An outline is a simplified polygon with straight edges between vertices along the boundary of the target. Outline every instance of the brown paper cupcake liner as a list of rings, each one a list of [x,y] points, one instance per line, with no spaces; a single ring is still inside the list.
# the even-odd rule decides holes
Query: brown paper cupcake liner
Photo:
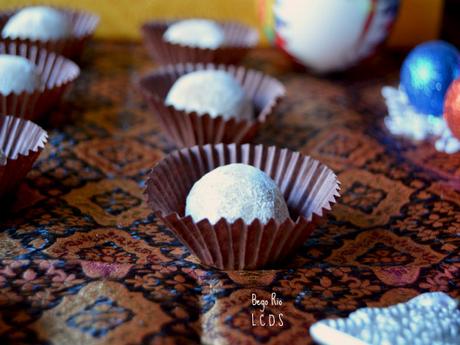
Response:
[[[219,23],[224,31],[225,39],[224,45],[215,49],[208,49],[177,44],[168,42],[163,39],[163,34],[174,21],[153,21],[144,24],[141,29],[144,42],[148,52],[155,61],[160,64],[169,64],[184,63],[188,62],[195,63],[236,64],[242,60],[249,50],[257,45],[259,39],[257,30],[235,22],[225,22]]]
[[[168,139],[180,147],[187,147],[195,145],[202,145],[208,143],[242,143],[250,141],[256,134],[259,128],[266,122],[285,93],[285,88],[279,81],[258,71],[246,69],[243,67],[228,65],[200,64],[192,64],[188,63],[164,66],[140,79],[139,86],[154,115]],[[257,115],[253,121],[232,119],[226,120],[222,116],[214,117],[208,114],[199,114],[195,112],[187,112],[165,104],[165,99],[168,92],[174,83],[180,76],[198,70],[224,70],[234,76],[244,89],[248,98],[252,101]]]
[[[47,132],[33,122],[12,116],[8,116],[0,115],[0,148],[2,152],[0,159],[0,198],[3,198],[13,192],[20,182],[27,174],[31,169],[33,164],[43,149],[47,141]]]
[[[0,94],[0,114],[11,115],[28,119],[37,120],[59,102],[66,90],[80,74],[80,69],[75,63],[68,59],[47,50],[21,43],[9,42],[11,43],[0,42],[0,54],[8,54],[21,56],[26,58],[37,66],[43,83],[42,87],[32,92],[28,92],[4,94]]]
[[[54,7],[55,8],[65,13],[72,26],[72,33],[71,37],[57,40],[48,40],[48,41],[24,39],[18,38],[3,38],[1,31],[11,16],[12,16],[23,8],[19,8],[0,12],[0,41],[9,44],[9,43],[24,44],[28,47],[36,46],[47,50],[52,51],[72,59],[79,59],[87,42],[92,36],[99,22],[99,17],[96,15],[88,12],[76,10]]]
[[[280,260],[291,254],[305,242],[317,223],[331,207],[339,196],[340,184],[332,170],[310,157],[285,149],[281,149],[273,146],[224,144],[197,146],[176,151],[167,156],[154,167],[149,174],[145,192],[149,205],[157,216],[172,230],[177,237],[203,264],[226,270],[256,269]],[[264,225],[257,219],[250,224],[245,224],[241,218],[230,224],[224,218],[212,225],[208,219],[195,223],[190,216],[184,216],[185,200],[193,184],[202,176],[217,167],[232,163],[245,163],[261,169],[275,181],[283,194],[288,206],[291,218],[280,224],[272,219]]]

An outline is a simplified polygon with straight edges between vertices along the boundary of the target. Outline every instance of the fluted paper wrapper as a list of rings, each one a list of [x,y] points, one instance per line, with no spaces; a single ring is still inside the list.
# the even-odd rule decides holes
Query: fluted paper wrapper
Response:
[[[164,66],[140,79],[139,86],[154,115],[168,139],[180,147],[189,147],[195,145],[203,145],[209,143],[242,143],[250,141],[256,134],[259,128],[266,122],[285,93],[285,88],[279,81],[259,71],[247,69],[240,66],[205,64],[177,64]],[[231,74],[242,86],[247,96],[253,102],[255,113],[254,120],[234,119],[225,119],[221,116],[213,117],[209,114],[199,114],[195,112],[187,112],[165,104],[165,100],[169,90],[180,76],[198,70],[224,70]]]
[[[311,233],[320,218],[329,210],[339,196],[340,185],[335,174],[328,167],[309,157],[296,152],[271,146],[255,145],[218,144],[192,147],[173,152],[157,164],[151,171],[148,178],[146,192],[148,203],[154,212],[175,234],[178,238],[203,264],[226,270],[256,269],[280,260],[295,252],[305,241]],[[291,218],[280,224],[272,219],[264,225],[257,219],[250,224],[245,224],[241,218],[230,224],[223,218],[213,225],[207,219],[195,223],[190,216],[184,216],[186,198],[194,183],[208,172],[218,167],[233,163],[245,163],[261,169],[273,179],[283,194],[288,206]]]
[[[174,21],[156,21],[146,23],[142,26],[141,30],[144,42],[148,52],[155,61],[160,64],[171,64],[191,62],[194,63],[237,64],[247,54],[249,50],[257,45],[259,39],[257,30],[235,22],[225,22],[219,23],[224,32],[225,38],[225,42],[221,47],[213,49],[209,49],[189,46],[167,42],[163,38],[163,34]]]
[[[37,66],[43,85],[38,89],[33,92],[28,92],[4,94],[0,94],[0,114],[11,115],[33,120],[37,120],[58,103],[67,89],[80,74],[80,69],[75,63],[68,59],[53,52],[33,46],[29,46],[23,43],[11,43],[0,42],[0,54],[18,55],[26,58]]]
[[[15,190],[20,181],[25,177],[32,167],[33,164],[43,149],[47,141],[47,132],[37,125],[30,121],[12,116],[8,116],[0,115],[0,147],[4,156],[0,160],[0,198],[3,198]]]
[[[49,40],[45,41],[16,38],[4,38],[0,35],[0,41],[9,44],[9,43],[24,44],[30,47],[34,46],[58,53],[64,56],[74,59],[79,59],[87,42],[92,36],[99,22],[99,17],[91,13],[83,11],[54,7],[56,9],[64,12],[71,24],[72,29],[72,33],[70,37],[57,40]],[[11,16],[18,12],[21,8],[0,12],[0,33]]]

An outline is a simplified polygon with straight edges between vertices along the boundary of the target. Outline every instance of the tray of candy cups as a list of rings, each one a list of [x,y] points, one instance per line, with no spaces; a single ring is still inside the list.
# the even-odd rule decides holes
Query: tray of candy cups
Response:
[[[234,270],[257,269],[282,260],[291,255],[304,243],[320,220],[339,198],[340,183],[333,171],[318,161],[300,153],[272,146],[245,144],[208,144],[203,146],[196,146],[175,151],[156,164],[148,176],[145,193],[150,207],[156,215],[203,264],[223,270]],[[214,169],[234,163],[243,163],[260,169],[274,181],[283,195],[289,211],[289,216],[282,224],[272,218],[263,224],[258,218],[247,225],[241,217],[230,223],[224,217],[212,224],[207,218],[197,222],[189,215],[185,216],[185,205],[187,196],[194,183],[207,173]]]
[[[256,134],[259,128],[266,123],[285,94],[285,89],[281,82],[261,72],[234,65],[195,64],[187,63],[186,64],[166,65],[141,78],[138,82],[141,91],[149,106],[167,138],[180,147],[185,147],[210,143],[242,143],[250,141]],[[227,72],[237,80],[254,107],[254,117],[250,120],[242,118],[225,118],[221,116],[214,117],[207,113],[190,112],[178,109],[172,105],[167,105],[165,101],[169,91],[176,81],[183,75],[200,70],[215,70]]]
[[[29,47],[34,46],[58,53],[62,55],[75,60],[79,59],[87,42],[91,39],[99,23],[99,16],[89,12],[67,8],[50,6],[50,8],[55,9],[63,13],[67,18],[70,24],[70,36],[57,39],[49,39],[45,40],[39,39],[31,39],[23,37],[12,37],[0,35],[0,41],[9,44],[9,43],[24,44]],[[10,18],[26,7],[20,7],[9,10],[0,11],[0,34]]]
[[[235,22],[221,22],[217,24],[222,28],[224,35],[224,41],[222,45],[214,48],[203,48],[199,46],[195,46],[170,42],[166,40],[163,35],[169,27],[178,21],[152,21],[143,24],[141,28],[142,37],[147,50],[154,61],[160,64],[172,64],[189,62],[196,63],[236,64],[240,62],[250,50],[258,44],[259,38],[257,30],[248,26]]]
[[[0,113],[6,115],[11,115],[32,120],[39,120],[60,101],[64,93],[71,85],[80,74],[80,68],[72,61],[54,52],[50,52],[45,49],[23,43],[11,42],[0,42],[0,54],[6,54],[24,57],[35,65],[40,78],[40,86],[30,91],[14,92],[10,92],[6,94],[0,93]]]
[[[33,164],[45,146],[47,141],[47,132],[31,121],[7,115],[0,115],[0,199],[4,199],[12,195],[18,185],[31,169]]]

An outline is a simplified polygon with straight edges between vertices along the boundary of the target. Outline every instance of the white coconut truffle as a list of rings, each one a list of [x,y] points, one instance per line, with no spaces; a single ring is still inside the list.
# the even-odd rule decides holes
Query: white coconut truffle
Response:
[[[209,113],[211,117],[223,116],[225,120],[234,117],[240,119],[253,120],[253,107],[251,102],[247,97],[244,90],[235,78],[229,72],[214,70],[202,70],[189,73],[182,76],[177,80],[169,91],[165,101],[167,105],[171,105],[180,110],[202,114]]]
[[[210,20],[200,19],[189,19],[185,20],[179,21],[169,26],[163,35],[164,40],[171,43],[201,48],[215,49],[224,44],[225,36],[223,29],[216,23]]]
[[[0,54],[0,93],[6,95],[13,92],[18,94],[24,91],[31,93],[41,86],[41,78],[36,66],[24,57],[4,54]]]
[[[72,29],[71,24],[65,14],[58,10],[44,6],[34,6],[32,7],[27,7],[19,11],[8,20],[2,31],[2,36],[5,38],[15,38],[37,40],[45,41],[62,39],[70,36]]]
[[[234,222],[240,217],[247,225],[257,218],[263,223],[267,223],[272,218],[281,223],[285,221],[289,216],[288,208],[282,194],[273,180],[261,170],[252,166],[244,164],[230,164],[215,169],[202,176],[193,186],[187,197],[185,214],[190,215],[195,222],[207,218],[213,225],[223,217],[229,222]]]

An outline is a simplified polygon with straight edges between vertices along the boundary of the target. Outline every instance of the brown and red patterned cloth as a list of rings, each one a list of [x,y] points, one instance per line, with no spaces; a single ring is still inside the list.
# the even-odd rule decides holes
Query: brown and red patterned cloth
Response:
[[[256,142],[287,147],[312,155],[334,169],[342,183],[343,196],[325,222],[290,260],[265,270],[241,272],[222,272],[202,267],[164,226],[158,223],[147,207],[142,194],[146,173],[153,164],[175,148],[163,139],[153,118],[132,83],[139,75],[153,67],[140,45],[97,42],[83,65],[83,75],[53,120],[57,123],[72,117],[73,124],[51,132],[49,145],[21,187],[13,211],[5,212],[0,223],[0,344],[304,344],[309,341],[308,327],[315,321],[327,317],[344,316],[359,307],[391,305],[427,291],[442,291],[459,298],[460,272],[460,194],[451,185],[460,175],[460,155],[447,156],[436,152],[428,145],[416,145],[389,137],[381,123],[386,111],[380,93],[382,85],[397,84],[397,61],[376,59],[369,67],[338,76],[320,78],[291,70],[288,61],[273,50],[255,50],[244,64],[279,77],[287,88],[288,96],[277,111],[275,123],[260,133]],[[282,305],[268,305],[261,320],[268,320],[268,314],[282,315],[283,326],[260,326],[260,307],[252,305],[253,293],[260,299],[269,299],[274,291]]]

